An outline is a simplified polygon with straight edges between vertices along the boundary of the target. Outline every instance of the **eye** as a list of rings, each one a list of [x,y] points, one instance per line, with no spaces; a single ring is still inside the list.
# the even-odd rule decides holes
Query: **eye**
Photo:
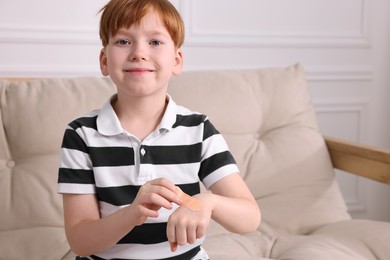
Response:
[[[157,46],[162,45],[162,42],[158,40],[153,40],[149,43],[152,45]]]
[[[127,40],[121,39],[116,42],[118,45],[128,45],[131,43]]]

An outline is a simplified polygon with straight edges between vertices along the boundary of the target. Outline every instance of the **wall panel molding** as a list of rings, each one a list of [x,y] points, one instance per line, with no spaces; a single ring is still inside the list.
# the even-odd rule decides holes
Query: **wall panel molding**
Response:
[[[290,47],[301,48],[368,48],[371,46],[368,38],[364,36],[326,36],[311,34],[296,36],[289,36],[286,31],[286,34],[274,35],[269,34],[255,35],[244,35],[238,38],[236,34],[212,35],[208,36],[200,34],[187,34],[186,39],[185,46],[192,47],[221,47],[219,46],[228,47],[254,47],[252,48],[260,47],[265,48],[267,47],[280,48]]]
[[[209,30],[196,25],[193,11],[196,3],[194,0],[181,1],[175,5],[181,13],[186,24],[187,30],[185,46],[202,46],[215,47],[219,46],[230,47],[282,47],[341,48],[345,47],[356,48],[368,48],[371,46],[368,29],[369,27],[369,6],[367,0],[361,0],[357,1],[363,8],[360,14],[360,28],[352,32],[341,34],[337,32],[295,31],[284,30],[268,31],[247,31],[235,30],[225,31]],[[0,25],[0,42],[9,43],[55,44],[84,44],[93,45],[100,44],[97,28],[79,27],[62,27],[31,25]]]
[[[374,77],[373,67],[352,65],[350,66],[340,66],[318,67],[308,67],[306,72],[308,81],[373,81]]]
[[[350,81],[372,81],[374,77],[373,68],[368,66],[360,66],[356,65],[344,66],[305,66],[305,64],[301,64],[304,66],[307,81],[319,82]],[[250,70],[252,69],[272,67],[284,67],[289,65],[278,65],[270,66],[266,65],[260,66],[251,66],[239,65],[238,69],[236,64],[231,64],[227,63],[227,64],[216,66],[204,66],[185,65],[185,70],[188,71],[216,70],[225,70],[246,69]]]
[[[196,22],[196,18],[201,19],[201,15],[194,13],[197,4],[201,5],[200,1],[190,0],[181,2],[178,7],[185,21],[187,29],[186,42],[186,46],[197,46],[210,47],[217,46],[240,47],[300,47],[304,48],[308,47],[317,48],[341,48],[345,47],[356,48],[368,48],[371,46],[368,29],[369,27],[369,13],[370,7],[367,0],[356,1],[356,5],[361,6],[361,11],[358,7],[356,13],[360,20],[356,25],[356,30],[342,33],[336,31],[302,30],[292,31],[288,29],[266,30],[256,30],[232,29],[223,31],[206,27],[202,27]],[[265,9],[267,7],[267,1],[263,1]],[[246,14],[238,14],[244,17]]]
[[[322,114],[334,115],[349,114],[350,117],[354,117],[357,121],[355,126],[349,126],[353,129],[347,129],[352,133],[356,131],[354,135],[358,138],[350,141],[362,142],[365,138],[365,130],[367,125],[368,109],[370,102],[369,98],[361,97],[357,97],[355,98],[322,98],[324,99],[314,98],[312,102],[315,108],[315,111],[319,118],[320,118]],[[349,136],[335,136],[335,137],[351,139],[352,134]],[[334,134],[332,133],[324,133],[327,134]]]
[[[84,45],[96,45],[101,44],[99,38],[98,32],[96,29],[84,27],[73,28],[69,27],[31,26],[23,26],[0,25],[0,43],[29,44],[61,44]]]
[[[97,63],[96,66],[86,66],[77,65],[73,66],[55,65],[40,65],[32,66],[34,65],[24,66],[23,65],[17,66],[9,66],[0,64],[0,77],[6,78],[9,77],[33,77],[70,77],[93,76],[101,76],[101,73]]]

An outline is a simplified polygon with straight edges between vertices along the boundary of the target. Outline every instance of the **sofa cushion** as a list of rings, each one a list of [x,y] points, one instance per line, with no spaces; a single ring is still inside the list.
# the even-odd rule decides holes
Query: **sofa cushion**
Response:
[[[390,224],[385,222],[381,222],[366,220],[348,220],[327,225],[308,235],[289,235],[277,237],[270,236],[263,232],[256,232],[244,235],[226,234],[213,235],[208,237],[204,246],[211,258],[211,259],[232,260],[238,259],[243,260],[278,259],[315,260],[341,259],[344,260],[375,260],[379,259],[384,260],[389,258],[390,249],[387,244],[390,239]],[[263,229],[270,228],[263,224]]]
[[[266,256],[270,256],[272,251],[273,246],[277,238],[268,235],[260,231],[257,231],[249,234],[240,235],[238,234],[221,234],[213,235],[209,234],[203,246],[207,252],[211,259],[236,260],[251,260],[270,259],[268,258],[263,258]]]
[[[291,236],[279,238],[274,245],[271,256],[274,259],[291,259],[310,260],[314,259],[319,260],[337,259],[350,260],[366,260],[389,259],[390,250],[388,246],[390,239],[390,224],[385,222],[381,222],[366,220],[349,220],[331,224],[317,230],[308,236]]]
[[[0,259],[9,260],[19,260],[23,259],[40,260],[61,260],[69,249],[63,228],[64,227],[34,227],[32,228],[28,228],[5,231],[0,231]]]

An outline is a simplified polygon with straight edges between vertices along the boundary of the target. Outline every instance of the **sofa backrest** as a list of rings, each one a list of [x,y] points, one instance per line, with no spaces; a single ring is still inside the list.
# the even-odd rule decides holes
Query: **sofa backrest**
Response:
[[[23,82],[12,82],[0,81],[0,226],[0,259],[61,259],[69,249],[65,236],[63,227],[62,198],[56,191],[59,161],[59,150],[66,125],[75,117],[93,108],[98,107],[114,92],[114,88],[110,81],[97,78],[84,78],[80,79],[54,79],[34,80]]]
[[[206,114],[225,137],[239,165],[242,174],[261,207],[263,220],[261,227],[280,233],[305,234],[326,223],[339,221],[349,217],[336,182],[325,144],[317,128],[315,114],[307,88],[303,69],[299,64],[286,68],[226,71],[186,72],[171,81],[169,92],[177,103]],[[57,172],[59,157],[59,150],[65,127],[72,119],[102,105],[115,90],[111,80],[99,78],[76,78],[74,79],[55,79],[35,80],[24,82],[12,82],[0,81],[0,232],[14,230],[32,229],[38,227],[63,227],[61,196],[56,193]],[[212,226],[210,233],[220,232]]]

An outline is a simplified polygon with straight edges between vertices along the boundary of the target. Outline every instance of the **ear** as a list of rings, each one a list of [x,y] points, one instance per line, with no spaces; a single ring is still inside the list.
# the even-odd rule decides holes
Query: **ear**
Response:
[[[178,75],[182,72],[183,66],[183,53],[181,49],[179,47],[176,51],[175,60],[173,71],[173,75]]]
[[[107,63],[107,59],[105,51],[105,48],[103,48],[100,52],[99,59],[100,63],[100,67],[101,73],[105,76],[109,76],[108,68]]]

